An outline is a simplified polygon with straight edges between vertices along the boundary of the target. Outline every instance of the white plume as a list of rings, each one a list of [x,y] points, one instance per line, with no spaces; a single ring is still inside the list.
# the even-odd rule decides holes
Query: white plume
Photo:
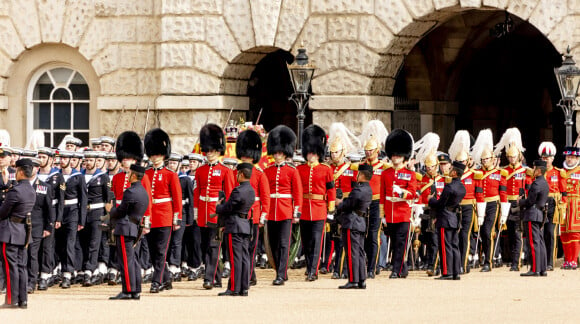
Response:
[[[497,155],[501,154],[502,150],[507,149],[511,145],[515,145],[521,153],[525,151],[522,143],[521,134],[518,128],[514,128],[510,128],[505,131],[500,140],[495,147],[494,153],[497,157]]]
[[[358,148],[361,144],[358,138],[341,122],[335,122],[330,125],[328,133],[329,137],[328,142],[330,145],[336,138],[340,138],[340,139],[345,147],[345,153],[356,153]]]
[[[480,163],[482,154],[485,149],[492,151],[493,149],[493,135],[491,129],[485,129],[480,131],[474,144],[472,150],[472,158],[475,163]]]
[[[387,137],[389,133],[383,123],[379,120],[370,120],[364,127],[360,136],[359,135],[360,144],[364,145],[365,143],[371,136],[375,138],[379,144],[381,148],[384,148],[385,142]]]
[[[8,131],[4,129],[0,129],[0,146],[5,147],[10,147],[10,135]]]
[[[29,140],[25,147],[25,149],[34,150],[45,146],[44,139],[44,132],[41,130],[34,130],[31,135]]]
[[[468,131],[464,130],[457,131],[451,144],[448,151],[449,156],[451,160],[455,160],[458,154],[463,151],[469,154],[470,148],[470,135]]]
[[[440,141],[440,136],[432,132],[429,132],[423,136],[420,140],[414,143],[413,150],[417,151],[415,159],[422,164],[424,164],[425,160],[428,156],[437,152]]]

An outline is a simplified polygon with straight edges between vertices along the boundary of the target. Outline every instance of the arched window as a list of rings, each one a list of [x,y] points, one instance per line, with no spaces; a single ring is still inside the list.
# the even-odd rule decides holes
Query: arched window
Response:
[[[90,99],[89,88],[83,76],[78,72],[68,68],[59,67],[39,72],[32,78],[28,96],[29,112],[28,126],[29,134],[35,130],[42,130],[44,133],[45,145],[53,147],[58,145],[67,133],[79,138],[86,144],[89,142],[89,107]]]

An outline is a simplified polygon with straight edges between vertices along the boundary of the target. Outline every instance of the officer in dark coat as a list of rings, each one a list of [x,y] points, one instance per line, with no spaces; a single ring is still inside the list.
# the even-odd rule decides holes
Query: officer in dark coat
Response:
[[[547,276],[547,257],[544,239],[542,234],[543,232],[543,225],[546,220],[544,216],[547,216],[545,209],[549,193],[549,186],[544,176],[546,172],[547,166],[546,162],[542,160],[537,160],[533,162],[534,168],[534,180],[529,189],[527,199],[520,199],[518,203],[521,209],[523,207],[522,218],[524,225],[524,231],[528,248],[528,263],[531,267],[529,272],[519,274],[522,276]]]
[[[441,262],[441,277],[435,279],[459,280],[461,257],[460,258],[458,231],[459,227],[459,221],[457,213],[460,204],[466,193],[466,189],[461,181],[461,177],[466,166],[456,160],[450,173],[451,181],[446,184],[438,200],[436,197],[431,197],[429,201],[429,205],[436,213],[436,226],[439,238],[439,251]]]
[[[52,205],[53,195],[52,197],[53,190],[50,184],[40,180],[37,175],[37,171],[40,166],[40,161],[35,158],[31,160],[34,166],[31,182],[32,186],[36,193],[36,201],[31,213],[32,233],[32,239],[29,243],[28,252],[28,294],[34,291],[39,273],[39,260],[44,257],[43,253],[40,249],[42,244],[44,244],[43,238],[47,237],[51,235],[56,217],[55,210]]]
[[[227,202],[216,206],[216,212],[224,223],[224,232],[228,237],[228,239],[231,267],[230,277],[228,283],[228,287],[226,291],[218,294],[220,296],[247,296],[249,287],[250,271],[249,239],[251,234],[252,220],[248,214],[255,200],[255,192],[250,183],[250,179],[252,174],[253,165],[249,163],[242,163],[237,166],[237,179],[240,185],[233,189]]]
[[[30,222],[30,214],[34,206],[36,198],[36,194],[30,182],[32,176],[33,168],[31,159],[21,159],[16,162],[16,183],[12,188],[7,191],[5,199],[0,207],[0,239],[1,251],[0,264],[5,272],[7,286],[5,299],[5,303],[1,308],[27,308],[27,259],[25,247],[29,240],[29,230],[27,230],[27,218]]]
[[[131,172],[129,176],[130,187],[124,191],[123,198],[119,206],[111,210],[110,214],[111,218],[115,220],[116,225],[114,231],[116,238],[118,264],[120,267],[120,271],[122,279],[122,292],[109,299],[140,299],[141,287],[141,268],[136,258],[136,254],[134,248],[135,242],[139,237],[140,226],[143,226],[142,233],[148,232],[150,228],[150,222],[147,215],[142,223],[142,219],[149,205],[149,196],[141,181],[145,173],[145,168],[135,164],[130,167]]]
[[[339,286],[340,289],[366,289],[366,269],[364,244],[366,229],[366,217],[368,217],[369,209],[372,199],[372,190],[369,183],[373,175],[373,167],[368,164],[363,164],[359,166],[357,180],[358,184],[354,187],[349,195],[342,203],[337,206],[337,213],[342,230],[342,240],[347,258],[347,271],[349,278],[349,282],[343,286]]]

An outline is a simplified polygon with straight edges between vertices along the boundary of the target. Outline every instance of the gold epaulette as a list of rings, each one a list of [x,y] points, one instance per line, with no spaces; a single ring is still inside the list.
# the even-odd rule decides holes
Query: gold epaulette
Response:
[[[452,182],[452,178],[448,176],[444,176],[445,182],[447,184],[451,183]]]
[[[526,171],[525,171],[527,176],[532,177],[533,177],[533,169],[532,169],[528,167],[526,167]]]
[[[331,168],[331,166],[325,162],[319,164],[325,166],[327,166],[325,167]]]
[[[509,173],[506,169],[501,169],[500,174],[502,175],[500,176],[506,177],[510,174]]]
[[[423,175],[417,172],[415,172],[416,180],[418,181],[422,181]]]
[[[478,170],[473,170],[474,179],[477,180],[481,180],[483,177],[483,172]]]
[[[556,170],[560,171],[560,176],[565,179],[567,178],[567,174],[565,170],[564,169],[560,169],[556,168]]]
[[[356,162],[358,163],[351,163],[350,165],[350,169],[356,171],[358,171],[358,166],[359,168],[360,163]]]

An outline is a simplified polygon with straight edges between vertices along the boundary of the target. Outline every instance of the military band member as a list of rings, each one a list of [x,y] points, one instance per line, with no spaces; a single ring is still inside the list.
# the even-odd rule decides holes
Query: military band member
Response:
[[[0,207],[0,239],[1,253],[0,264],[4,270],[4,274],[6,278],[6,288],[5,303],[0,307],[5,308],[27,308],[27,288],[26,247],[29,241],[30,229],[27,229],[27,224],[30,220],[30,214],[34,206],[36,195],[35,191],[30,182],[33,165],[31,159],[23,159],[16,162],[16,183],[12,188],[7,191],[5,199]]]
[[[435,279],[452,280],[459,280],[461,258],[459,252],[459,242],[458,235],[459,221],[457,213],[461,202],[465,195],[465,188],[460,179],[465,168],[464,164],[457,162],[453,162],[449,176],[453,179],[446,184],[439,198],[432,196],[429,200],[429,205],[436,213],[436,226],[439,238],[439,253],[441,261],[441,276]]]
[[[65,151],[59,151],[61,167],[61,173],[65,182],[60,186],[64,191],[64,208],[62,218],[56,220],[62,224],[56,233],[56,249],[60,260],[63,277],[60,286],[64,289],[70,288],[71,282],[72,274],[79,265],[76,264],[75,246],[78,232],[84,228],[86,222],[87,210],[87,189],[85,180],[81,172],[73,168],[70,163],[73,152]]]
[[[578,211],[580,208],[580,167],[579,163],[580,149],[576,147],[565,147],[563,154],[565,158],[563,166],[566,171],[567,197],[567,203],[565,220],[561,227],[561,240],[564,252],[564,262],[561,269],[569,270],[570,269],[575,270],[578,266],[577,262],[580,251],[580,218],[578,218]]]
[[[371,165],[364,164],[359,166],[357,174],[357,184],[353,186],[349,196],[345,198],[337,207],[337,214],[341,225],[342,239],[344,244],[347,263],[346,268],[348,275],[348,283],[339,287],[339,289],[366,289],[366,270],[364,244],[364,238],[366,231],[366,222],[365,217],[368,217],[368,213],[372,198],[372,190],[369,183],[373,176],[373,170]]]
[[[529,189],[527,198],[519,200],[518,205],[523,208],[522,217],[526,239],[529,250],[528,259],[530,266],[530,271],[519,274],[522,276],[547,276],[547,258],[542,227],[546,221],[547,211],[545,210],[549,192],[549,187],[544,175],[546,171],[546,162],[541,160],[537,160],[533,162],[534,168],[533,172],[534,180]]]
[[[538,153],[542,160],[546,162],[546,166],[547,170],[545,176],[549,186],[548,208],[547,221],[544,225],[544,241],[546,246],[547,258],[547,271],[554,271],[554,262],[557,257],[557,240],[558,236],[557,231],[560,224],[563,223],[566,213],[566,203],[567,199],[566,184],[566,171],[553,166],[554,157],[557,151],[555,145],[550,142],[544,142],[539,145]]]
[[[221,271],[219,268],[220,242],[215,240],[217,232],[217,217],[209,216],[215,213],[216,204],[219,200],[220,192],[228,199],[235,185],[235,180],[232,170],[219,161],[219,157],[224,154],[226,145],[225,138],[223,131],[220,127],[214,124],[206,124],[200,131],[200,141],[201,149],[206,155],[207,159],[207,163],[198,168],[195,173],[196,182],[194,192],[194,220],[196,220],[200,228],[201,236],[201,247],[205,268],[205,273],[203,286],[206,290],[215,287],[221,287]]]
[[[217,294],[220,296],[248,296],[250,272],[250,264],[249,241],[252,223],[252,217],[249,213],[255,200],[255,192],[250,183],[253,167],[252,163],[242,163],[237,166],[237,181],[239,185],[233,189],[227,202],[216,205],[216,213],[223,219],[224,225],[224,234],[228,236],[229,252],[230,253],[231,271],[227,291]]]
[[[266,224],[268,235],[267,239],[271,248],[276,274],[273,284],[277,286],[283,285],[288,278],[287,272],[292,228],[292,221],[296,222],[300,219],[303,191],[299,173],[294,166],[285,160],[292,157],[297,137],[291,129],[283,125],[279,125],[270,131],[267,141],[267,154],[274,157],[274,163],[264,170],[270,187],[270,210],[267,216]]]
[[[250,179],[250,183],[255,193],[255,201],[250,211],[252,222],[251,238],[249,248],[250,260],[250,285],[257,285],[257,277],[255,271],[255,260],[257,248],[259,240],[259,225],[266,223],[266,218],[270,208],[270,190],[268,180],[262,169],[256,165],[260,160],[262,152],[262,142],[260,136],[254,130],[245,130],[239,134],[236,140],[236,156],[244,163],[248,163],[254,165]]]
[[[111,218],[115,220],[115,228],[114,232],[116,237],[117,254],[122,280],[122,292],[115,296],[108,298],[113,300],[126,299],[132,299],[136,300],[140,299],[141,287],[141,279],[140,266],[136,259],[136,254],[134,250],[135,241],[139,238],[139,227],[142,226],[141,231],[145,232],[150,230],[150,223],[149,216],[144,216],[149,206],[149,196],[141,181],[144,177],[145,169],[135,164],[130,165],[129,181],[130,185],[124,192],[121,203],[116,207],[111,210]]]
[[[318,277],[318,268],[319,268],[327,215],[333,216],[335,211],[335,202],[336,192],[333,175],[331,168],[326,164],[321,163],[323,159],[326,145],[326,135],[324,130],[320,127],[316,125],[310,125],[304,131],[302,135],[302,155],[306,157],[307,163],[297,167],[303,188],[302,213],[300,219],[300,228],[302,243],[302,249],[305,255],[307,268],[307,281],[315,281]]]
[[[152,201],[151,214],[151,231],[147,236],[152,264],[154,269],[150,293],[157,293],[163,290],[168,290],[172,289],[171,277],[166,264],[167,254],[170,238],[172,231],[180,230],[182,217],[182,194],[180,182],[177,174],[164,167],[164,160],[169,157],[171,150],[171,145],[169,137],[163,130],[157,128],[148,131],[144,138],[145,150],[150,159],[153,164],[152,168],[147,170],[146,173],[151,180],[151,197]]]
[[[408,272],[406,258],[406,252],[408,248],[410,227],[411,209],[410,204],[416,199],[417,181],[415,172],[408,169],[406,164],[411,155],[413,148],[413,138],[409,133],[401,129],[395,129],[388,135],[385,145],[387,155],[392,162],[392,166],[383,171],[381,175],[380,189],[380,200],[382,209],[387,227],[387,231],[392,241],[392,261],[393,269],[389,278],[393,279],[398,278],[407,278]]]

